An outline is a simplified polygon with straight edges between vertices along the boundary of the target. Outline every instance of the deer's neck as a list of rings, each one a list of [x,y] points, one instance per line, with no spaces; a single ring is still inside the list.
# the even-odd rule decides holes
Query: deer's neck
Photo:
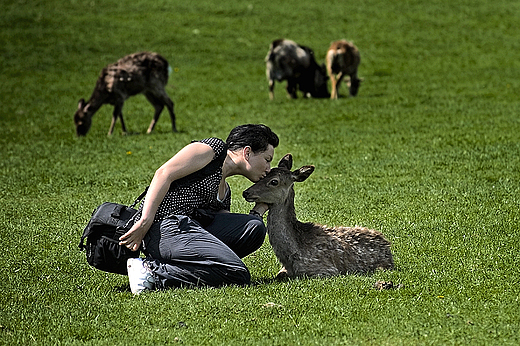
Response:
[[[286,268],[291,261],[288,261],[289,257],[298,251],[297,241],[299,231],[302,223],[297,220],[294,204],[294,189],[291,187],[287,198],[279,203],[270,205],[267,220],[267,228],[270,242],[274,252],[279,259]]]
[[[87,102],[89,106],[89,113],[93,115],[93,114],[99,110],[103,104],[108,103],[110,95],[108,92],[102,90],[104,89],[98,85],[97,84],[91,96]]]
[[[294,190],[291,186],[286,199],[275,204],[270,205],[269,209],[268,218],[267,217],[268,224],[277,225],[284,224],[282,225],[292,226],[300,221],[297,220],[294,204]]]

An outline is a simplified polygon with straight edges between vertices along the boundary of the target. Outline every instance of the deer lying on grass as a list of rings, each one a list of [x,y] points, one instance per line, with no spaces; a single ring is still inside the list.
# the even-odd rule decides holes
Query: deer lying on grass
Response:
[[[132,96],[143,93],[147,99],[155,107],[155,114],[146,133],[152,132],[165,105],[170,113],[172,125],[172,130],[176,132],[174,104],[167,94],[165,90],[169,75],[169,65],[166,59],[156,53],[140,52],[123,57],[113,64],[109,65],[102,70],[90,99],[86,102],[82,98],[78,104],[78,108],[74,116],[77,136],[85,136],[91,127],[91,120],[93,116],[103,104],[110,104],[114,106],[112,121],[107,135],[112,135],[116,119],[120,119],[123,133],[126,133],[126,127],[123,118],[122,110],[125,100]]]
[[[338,89],[343,78],[347,75],[350,77],[349,86],[349,92],[351,96],[356,96],[358,92],[359,87],[362,80],[357,77],[357,73],[360,62],[360,55],[356,46],[352,43],[345,40],[333,41],[326,54],[326,66],[328,75],[331,81],[331,99],[338,99]]]
[[[309,276],[307,277],[325,277],[351,273],[364,273],[371,272],[377,269],[393,269],[393,259],[390,249],[390,244],[380,232],[362,227],[337,227],[333,228],[313,223],[303,223],[297,220],[294,205],[294,182],[301,182],[307,179],[314,170],[314,166],[305,166],[291,172],[292,162],[292,154],[287,154],[281,160],[277,168],[273,168],[265,177],[243,192],[243,197],[250,202],[261,202],[269,205],[269,210],[267,218],[267,228],[270,242],[275,254],[283,266],[276,278]]]

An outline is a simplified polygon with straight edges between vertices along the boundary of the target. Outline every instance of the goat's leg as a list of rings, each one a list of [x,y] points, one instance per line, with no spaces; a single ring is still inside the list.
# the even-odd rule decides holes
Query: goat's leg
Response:
[[[287,79],[287,85],[286,89],[289,97],[293,99],[297,99],[297,84],[295,79],[291,78]]]
[[[269,79],[269,96],[270,100],[273,100],[274,98],[274,91],[275,81],[273,79]]]
[[[338,99],[339,95],[339,89],[341,82],[344,77],[344,76],[343,72],[340,72],[336,75],[334,89],[333,88],[334,95],[334,99]],[[332,96],[331,97],[332,99]]]
[[[357,95],[360,84],[362,80],[357,77],[357,69],[355,72],[350,75],[349,89],[350,95],[354,97]]]
[[[331,99],[337,99],[337,81],[334,74],[331,73],[329,76],[329,78],[331,82]]]
[[[334,59],[334,54],[333,50],[329,50],[327,53],[326,58],[326,67],[327,73],[331,82],[331,93],[330,98],[333,99],[337,99],[337,82],[335,73],[332,70],[333,63]]]

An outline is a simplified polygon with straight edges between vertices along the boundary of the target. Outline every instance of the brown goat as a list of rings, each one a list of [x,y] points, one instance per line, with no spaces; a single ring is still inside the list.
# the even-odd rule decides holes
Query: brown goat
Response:
[[[243,192],[243,197],[250,202],[265,203],[269,205],[269,210],[267,218],[267,227],[270,243],[275,254],[283,266],[282,270],[278,273],[277,278],[306,276],[311,277],[325,277],[351,273],[364,273],[371,272],[377,269],[392,269],[394,265],[389,243],[380,232],[362,227],[336,227],[332,228],[314,223],[303,223],[297,220],[294,205],[294,182],[301,182],[307,179],[314,170],[314,166],[305,166],[291,172],[292,162],[292,154],[287,154],[281,160],[277,168],[273,168],[265,177]]]
[[[360,63],[360,55],[356,46],[352,43],[345,40],[333,41],[326,54],[326,66],[328,75],[331,81],[331,99],[338,99],[338,89],[343,78],[347,75],[350,77],[349,86],[349,91],[351,96],[355,96],[357,95],[362,79],[357,78],[358,67]]]
[[[155,107],[155,114],[146,133],[152,132],[165,105],[170,113],[173,132],[176,132],[174,104],[166,92],[165,87],[168,81],[169,73],[169,65],[166,59],[158,54],[149,52],[141,52],[128,55],[109,65],[102,70],[90,99],[86,102],[82,98],[78,104],[78,108],[74,116],[77,136],[85,136],[90,129],[93,116],[103,104],[110,104],[114,106],[112,121],[107,135],[112,135],[117,118],[121,119],[122,131],[126,134],[126,128],[123,118],[122,110],[125,100],[132,96],[143,93],[147,99]]]

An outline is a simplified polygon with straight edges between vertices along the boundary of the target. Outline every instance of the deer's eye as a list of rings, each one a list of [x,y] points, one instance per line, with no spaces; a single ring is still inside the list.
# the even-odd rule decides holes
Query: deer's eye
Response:
[[[269,184],[269,185],[273,186],[277,186],[279,183],[279,181],[275,179],[274,179],[270,181]]]

